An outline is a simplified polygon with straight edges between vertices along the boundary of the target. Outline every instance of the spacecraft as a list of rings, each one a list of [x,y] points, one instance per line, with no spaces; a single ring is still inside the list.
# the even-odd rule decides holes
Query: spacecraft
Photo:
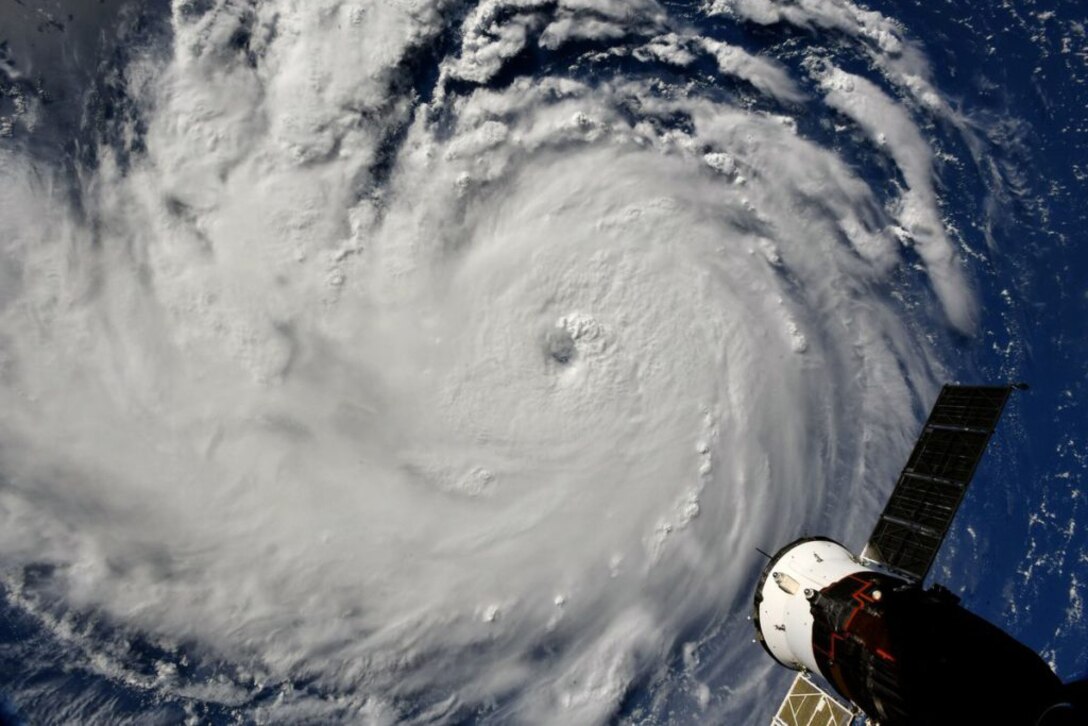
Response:
[[[965,609],[954,594],[940,585],[922,586],[1011,393],[1025,385],[1003,386],[944,386],[869,540],[859,556],[827,537],[808,537],[789,543],[769,559],[756,586],[752,618],[759,643],[781,666],[800,671],[772,721],[773,726],[846,726],[864,718],[880,726],[964,724],[1055,726],[1088,724],[1088,680],[1064,684],[1039,655],[994,625]],[[821,684],[828,684],[849,706],[829,694]]]

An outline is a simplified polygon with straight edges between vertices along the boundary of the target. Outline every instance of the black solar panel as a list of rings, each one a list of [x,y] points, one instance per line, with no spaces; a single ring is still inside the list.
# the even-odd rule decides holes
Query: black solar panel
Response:
[[[941,426],[961,428],[992,432],[1001,416],[1006,400],[1015,386],[978,386],[974,387],[945,385],[927,421],[927,426]]]
[[[928,426],[924,429],[903,471],[922,477],[927,477],[965,484],[969,482],[979,461],[986,448],[990,435],[989,431],[955,430]]]
[[[862,555],[865,559],[881,563],[915,580],[924,579],[948,530],[1005,405],[1013,386],[995,387],[944,386],[892,494]]]

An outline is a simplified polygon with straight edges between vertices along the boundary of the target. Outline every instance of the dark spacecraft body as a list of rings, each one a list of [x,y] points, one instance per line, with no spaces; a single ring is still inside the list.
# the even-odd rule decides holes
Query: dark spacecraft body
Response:
[[[880,726],[962,724],[996,724],[1046,726],[1088,723],[1087,682],[1064,685],[1040,656],[998,628],[962,607],[957,597],[939,585],[921,587],[1014,387],[944,387],[865,549],[859,557],[832,540],[819,537],[801,539],[784,546],[766,565],[755,591],[753,617],[758,640],[775,661],[801,672],[775,717],[774,724],[850,724],[859,710]],[[853,706],[853,712],[832,701],[808,675],[817,673]]]

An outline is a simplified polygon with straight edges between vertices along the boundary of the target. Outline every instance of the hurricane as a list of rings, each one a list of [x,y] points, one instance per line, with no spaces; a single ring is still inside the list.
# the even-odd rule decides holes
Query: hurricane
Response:
[[[976,335],[980,319],[976,261],[993,252],[984,229],[994,208],[979,204],[975,230],[949,221],[953,176],[1000,195],[983,123],[937,84],[922,46],[895,18],[840,0],[724,0],[687,4],[648,0],[304,1],[179,0],[72,9],[87,38],[64,52],[85,71],[62,103],[33,92],[32,69],[4,61],[9,89],[0,154],[0,575],[9,601],[63,645],[69,667],[124,687],[150,720],[396,723],[736,723],[766,720],[783,677],[751,641],[751,590],[767,550],[808,532],[863,543],[949,366],[944,346]],[[120,700],[92,687],[53,717],[98,722],[126,718]],[[21,691],[31,704],[55,698],[59,684],[45,678]]]

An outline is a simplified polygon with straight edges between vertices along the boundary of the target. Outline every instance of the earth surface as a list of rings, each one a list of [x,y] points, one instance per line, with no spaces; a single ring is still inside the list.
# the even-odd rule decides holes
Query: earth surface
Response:
[[[762,555],[803,534],[824,534],[861,548],[941,384],[1027,381],[1032,389],[1014,396],[930,577],[1044,656],[1063,680],[1086,676],[1088,404],[1088,16],[1081,1],[964,2],[495,0],[463,2],[0,0],[0,722],[21,723],[767,723],[791,679],[754,644],[747,616]]]

